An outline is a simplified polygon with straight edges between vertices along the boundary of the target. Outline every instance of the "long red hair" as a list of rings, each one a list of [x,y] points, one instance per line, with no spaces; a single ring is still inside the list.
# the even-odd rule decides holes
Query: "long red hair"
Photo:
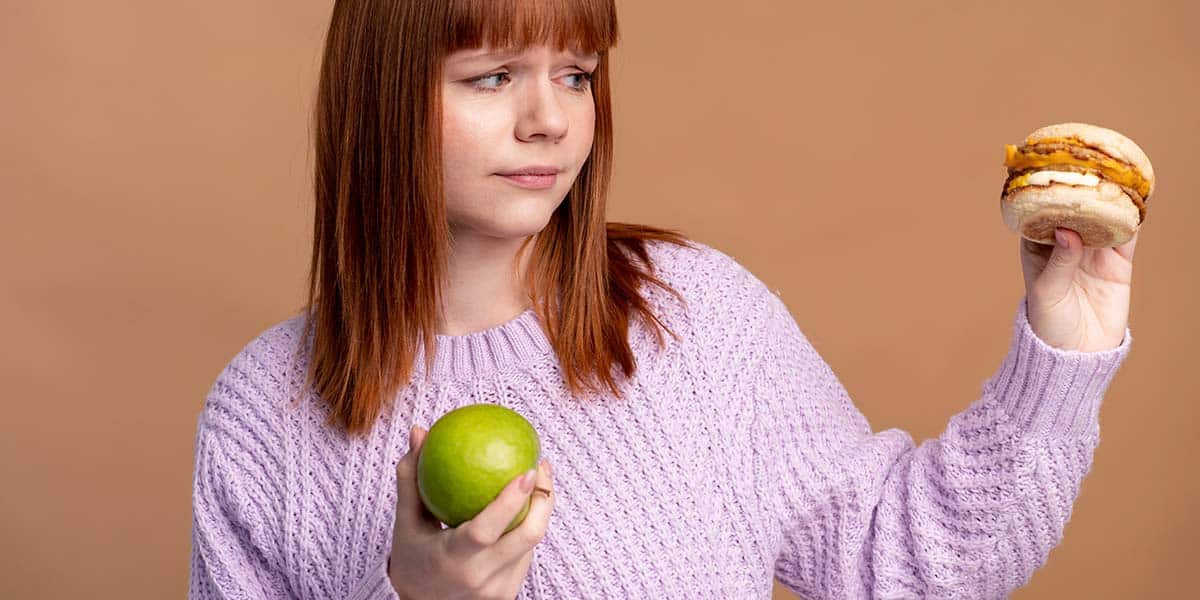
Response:
[[[443,57],[465,47],[522,48],[539,43],[601,54],[592,84],[595,109],[593,150],[569,192],[544,229],[524,242],[534,242],[524,285],[557,356],[571,392],[606,390],[621,397],[614,368],[629,378],[637,366],[628,342],[629,318],[638,316],[675,336],[652,312],[638,289],[647,282],[683,298],[655,275],[644,243],[650,239],[688,246],[688,239],[678,231],[606,221],[606,197],[612,168],[613,140],[608,51],[618,39],[614,0],[337,0],[324,47],[313,120],[315,152],[315,220],[302,341],[313,343],[303,390],[313,389],[330,407],[329,423],[353,435],[369,431],[386,402],[410,379],[418,350],[423,346],[428,365],[432,364],[441,287],[451,247],[442,190],[440,86]]]

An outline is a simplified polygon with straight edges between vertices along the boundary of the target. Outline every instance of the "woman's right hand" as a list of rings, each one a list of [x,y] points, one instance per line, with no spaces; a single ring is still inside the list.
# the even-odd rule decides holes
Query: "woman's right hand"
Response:
[[[529,510],[520,525],[506,534],[504,530],[519,513],[534,487],[553,490],[549,461],[542,460],[535,472],[535,478],[527,489],[520,488],[522,476],[515,477],[478,515],[454,528],[442,529],[441,524],[421,502],[417,485],[417,459],[427,431],[415,425],[410,431],[410,450],[397,464],[397,505],[388,575],[400,598],[504,599],[511,600],[517,596],[529,568],[534,548],[545,535],[554,504],[553,494],[533,493]]]

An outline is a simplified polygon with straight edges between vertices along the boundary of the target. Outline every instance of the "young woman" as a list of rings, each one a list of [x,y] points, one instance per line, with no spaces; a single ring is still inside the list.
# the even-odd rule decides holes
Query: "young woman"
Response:
[[[316,212],[309,301],[302,314],[267,329],[231,360],[212,386],[197,424],[190,598],[768,598],[774,577],[808,599],[881,597],[998,598],[1025,583],[1058,541],[1098,440],[1098,410],[1107,386],[1129,351],[1128,309],[1133,241],[1116,249],[1084,249],[1073,231],[1060,247],[1020,244],[1026,294],[1017,308],[1010,351],[975,403],[950,419],[944,434],[919,446],[901,429],[875,433],[776,295],[727,254],[668,230],[605,222],[605,200],[613,154],[608,55],[618,35],[613,0],[338,0],[328,34],[316,110]],[[424,510],[416,492],[415,463],[427,426],[452,408],[494,402],[521,412],[540,432],[544,460],[532,481],[517,477],[480,515],[456,528],[444,528]],[[531,494],[531,507],[520,528],[501,533]]]

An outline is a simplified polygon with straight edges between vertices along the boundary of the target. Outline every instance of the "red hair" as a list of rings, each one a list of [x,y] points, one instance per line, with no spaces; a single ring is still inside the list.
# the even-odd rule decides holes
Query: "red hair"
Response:
[[[613,140],[608,51],[618,39],[614,0],[337,0],[326,38],[314,113],[315,175],[315,216],[303,342],[314,341],[303,390],[311,386],[330,408],[329,423],[352,435],[370,430],[387,400],[411,377],[417,351],[423,345],[428,364],[432,365],[441,288],[451,247],[442,189],[440,85],[443,57],[457,50],[484,46],[510,50],[540,44],[600,53],[592,84],[596,118],[592,150],[571,188],[543,230],[525,241],[534,243],[524,284],[572,392],[608,390],[620,398],[614,367],[629,378],[637,368],[627,337],[631,317],[638,316],[676,336],[654,315],[638,290],[643,283],[655,284],[682,299],[669,285],[655,277],[645,245],[650,239],[688,246],[688,240],[678,231],[605,221],[606,199],[612,166]]]

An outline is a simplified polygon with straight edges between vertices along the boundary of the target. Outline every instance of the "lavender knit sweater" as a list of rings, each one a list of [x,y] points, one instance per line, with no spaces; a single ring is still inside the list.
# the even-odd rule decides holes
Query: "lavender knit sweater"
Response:
[[[1098,411],[1107,386],[1130,349],[1130,333],[1116,349],[1090,353],[1062,351],[1046,345],[1030,330],[1021,299],[1008,353],[975,401],[950,419],[942,435],[919,445],[902,429],[874,432],[776,294],[732,258],[704,244],[683,248],[656,242],[649,244],[658,274],[684,295],[687,306],[652,285],[645,292],[665,323],[682,337],[658,349],[651,331],[637,321],[629,335],[639,363],[624,400],[568,397],[554,353],[531,310],[487,331],[438,339],[435,365],[428,381],[420,354],[415,374],[366,439],[353,439],[323,426],[326,411],[314,395],[292,409],[285,400],[303,379],[299,316],[272,326],[246,345],[220,373],[205,400],[196,430],[190,598],[397,598],[385,573],[394,518],[395,465],[407,451],[407,432],[413,423],[428,428],[440,415],[463,404],[489,402],[513,408],[535,425],[554,470],[557,501],[547,534],[537,548],[519,599],[645,598],[770,598],[774,576],[808,600],[851,598],[1002,598],[1027,581],[1059,541],[1099,439]]]

